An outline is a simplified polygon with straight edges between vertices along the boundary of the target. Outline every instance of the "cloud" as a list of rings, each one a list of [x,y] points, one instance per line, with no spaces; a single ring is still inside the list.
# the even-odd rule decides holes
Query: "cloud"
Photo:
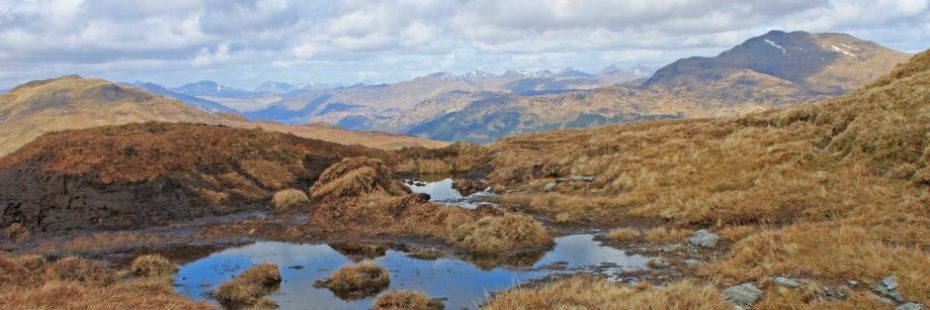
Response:
[[[123,80],[150,80],[171,85],[195,79],[213,79],[247,88],[266,80],[333,82],[388,82],[438,70],[459,71],[573,67],[593,71],[611,64],[661,64],[691,55],[714,55],[750,37],[775,29],[848,33],[908,51],[922,50],[930,39],[930,3],[926,0],[798,0],[770,1],[686,0],[358,0],[334,1],[271,0],[35,0],[0,0],[0,71],[0,89],[28,80],[73,73]]]

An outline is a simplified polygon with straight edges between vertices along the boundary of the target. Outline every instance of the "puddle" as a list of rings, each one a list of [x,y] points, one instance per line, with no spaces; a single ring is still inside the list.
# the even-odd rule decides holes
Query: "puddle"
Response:
[[[422,291],[434,298],[445,299],[447,309],[476,308],[486,300],[487,294],[505,289],[524,282],[556,274],[584,272],[599,273],[614,278],[625,272],[643,270],[648,258],[640,255],[628,255],[624,251],[604,246],[593,239],[594,235],[582,234],[557,237],[555,247],[525,267],[478,267],[478,264],[447,256],[431,260],[413,258],[401,251],[387,250],[385,255],[373,260],[390,271],[391,284],[387,291],[406,289]],[[178,292],[197,300],[211,300],[208,294],[220,284],[253,265],[264,262],[277,264],[281,270],[283,281],[279,289],[270,297],[279,303],[280,309],[370,309],[375,296],[349,301],[340,299],[329,290],[312,286],[314,281],[327,277],[331,272],[353,261],[326,244],[294,244],[279,242],[258,242],[243,247],[227,249],[182,266],[175,278],[175,285]]]
[[[452,187],[453,181],[450,177],[442,180],[433,182],[428,182],[416,180],[404,180],[404,184],[415,193],[423,193],[431,195],[430,201],[435,203],[459,206],[468,209],[474,209],[481,204],[493,204],[485,201],[496,194],[486,190],[476,192],[468,196],[464,196],[457,190]]]

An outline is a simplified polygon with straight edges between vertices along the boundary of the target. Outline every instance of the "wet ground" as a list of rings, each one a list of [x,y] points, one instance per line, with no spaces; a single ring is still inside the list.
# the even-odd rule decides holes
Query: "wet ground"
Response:
[[[388,290],[409,289],[421,291],[434,298],[444,299],[448,309],[475,308],[486,300],[487,295],[522,283],[562,274],[587,273],[604,275],[614,280],[629,281],[646,268],[648,257],[629,254],[622,250],[601,245],[590,233],[557,237],[555,247],[522,266],[493,266],[449,255],[433,259],[415,258],[401,250],[387,250],[384,255],[372,259],[391,273],[391,284]],[[197,300],[210,300],[208,293],[224,282],[253,265],[265,262],[276,264],[281,268],[283,283],[271,297],[284,309],[307,309],[309,304],[315,309],[370,309],[375,296],[357,300],[345,300],[326,289],[313,287],[314,281],[322,279],[340,267],[353,261],[352,257],[346,256],[327,244],[296,244],[264,241],[220,251],[182,266],[175,279],[177,291]]]

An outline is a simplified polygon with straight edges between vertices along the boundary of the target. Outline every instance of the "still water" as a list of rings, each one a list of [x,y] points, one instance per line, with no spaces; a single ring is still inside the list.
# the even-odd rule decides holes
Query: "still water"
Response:
[[[451,205],[457,206],[469,209],[474,209],[480,204],[490,204],[486,200],[494,196],[494,193],[486,190],[480,191],[464,197],[460,192],[452,187],[454,181],[450,177],[442,180],[433,182],[428,182],[413,180],[405,180],[404,184],[415,193],[423,193],[431,195],[430,201],[435,203]]]
[[[486,300],[487,294],[505,289],[520,283],[554,274],[586,272],[604,274],[612,278],[626,272],[644,269],[649,257],[630,255],[619,249],[603,246],[590,233],[557,237],[554,248],[544,253],[521,260],[519,265],[524,267],[496,266],[486,261],[465,260],[448,255],[435,259],[418,259],[398,250],[387,250],[385,255],[372,259],[379,265],[390,271],[391,284],[387,290],[408,289],[421,291],[434,298],[445,299],[446,309],[476,308]],[[224,282],[253,265],[266,262],[278,265],[282,273],[283,281],[279,289],[270,297],[278,303],[281,309],[370,309],[375,296],[359,300],[342,300],[327,289],[313,287],[314,281],[324,278],[337,269],[354,261],[327,244],[297,244],[263,241],[241,247],[226,249],[182,266],[175,279],[175,285],[178,292],[198,300],[210,300],[208,293]]]

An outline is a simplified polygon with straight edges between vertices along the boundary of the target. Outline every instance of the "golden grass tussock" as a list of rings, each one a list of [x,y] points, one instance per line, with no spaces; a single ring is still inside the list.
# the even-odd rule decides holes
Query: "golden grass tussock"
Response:
[[[150,254],[137,257],[132,262],[130,268],[133,274],[139,277],[153,277],[168,276],[174,274],[178,269],[177,265],[173,263],[162,255],[156,254]]]
[[[664,244],[681,242],[693,233],[693,231],[688,229],[669,228],[662,226],[647,229],[644,234],[644,239],[653,244]]]
[[[345,295],[354,296],[351,298],[358,298],[371,295],[379,292],[387,288],[390,283],[390,276],[389,272],[372,261],[364,261],[359,263],[347,265],[338,269],[325,279],[317,281],[315,285],[327,288],[341,295]]]
[[[0,286],[5,287],[0,293],[0,306],[11,309],[202,309],[213,309],[208,304],[194,302],[175,293],[170,275],[156,277],[121,279],[117,276],[120,272],[92,261],[76,257],[67,257],[51,262],[38,255],[12,256],[0,255]]]
[[[417,291],[401,290],[391,292],[379,295],[374,303],[374,309],[379,310],[439,310],[443,309],[443,303],[440,301],[433,301],[425,294]]]
[[[540,286],[513,289],[493,295],[483,309],[491,310],[516,309],[705,309],[729,309],[733,308],[713,286],[701,285],[690,282],[677,282],[664,287],[643,289],[623,286],[589,276],[575,276]]]
[[[102,265],[97,262],[77,257],[66,257],[51,263],[46,269],[46,278],[61,281],[68,281],[81,283],[92,286],[106,286],[112,284],[118,280],[118,276],[115,271]]]
[[[272,209],[282,211],[292,209],[301,206],[308,205],[310,202],[309,197],[303,191],[296,189],[287,189],[276,192],[272,197],[271,202]]]
[[[606,238],[609,240],[617,242],[629,242],[637,240],[640,238],[641,234],[639,230],[634,228],[625,227],[621,228],[614,229],[607,233]]]
[[[552,244],[552,238],[543,225],[528,215],[513,213],[508,213],[502,216],[486,216],[472,223],[461,226],[454,235],[452,243],[461,249],[465,249],[474,253],[489,254],[518,250],[523,250],[548,246]]]
[[[382,161],[378,159],[362,157],[345,158],[340,162],[325,169],[317,181],[310,189],[311,196],[315,199],[350,197],[357,197],[365,194],[380,193],[396,196],[407,194],[411,192],[397,180],[391,178],[391,173]]]
[[[267,300],[263,300],[263,297],[277,289],[282,279],[280,272],[277,266],[272,264],[258,264],[248,269],[231,280],[219,286],[212,294],[223,304],[229,307],[235,307],[254,306],[261,303],[267,303]]]

